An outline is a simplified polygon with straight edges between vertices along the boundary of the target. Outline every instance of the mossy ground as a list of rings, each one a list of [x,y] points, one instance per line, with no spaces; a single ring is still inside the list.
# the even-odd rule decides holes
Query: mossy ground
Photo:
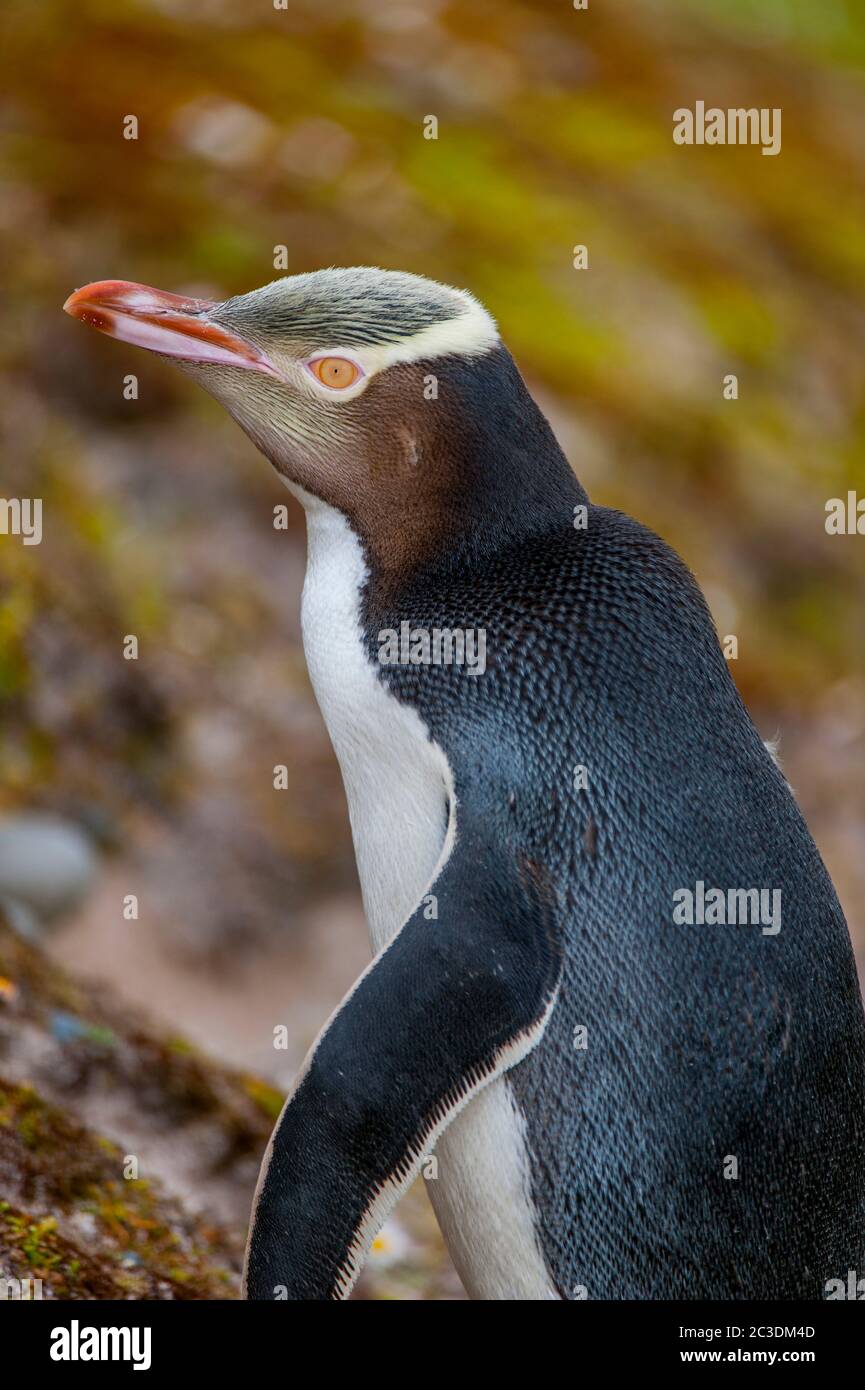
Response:
[[[218,1066],[180,1038],[163,1035],[101,991],[75,980],[0,922],[0,974],[6,982],[0,1006],[0,1266],[3,1276],[43,1280],[43,1297],[224,1298],[237,1296],[243,1230],[192,1212],[157,1177],[143,1175],[137,1136],[126,1146],[84,1124],[78,1116],[96,1099],[118,1129],[126,1112],[140,1128],[144,1111],[157,1131],[169,1127],[182,1145],[184,1132],[197,1138],[200,1175],[241,1167],[239,1182],[250,1182],[283,1097],[259,1079]],[[7,1074],[32,1068],[33,1076],[13,1081]]]
[[[0,1268],[6,1278],[41,1280],[43,1298],[72,1299],[227,1298],[237,1292],[236,1262],[228,1241],[217,1228],[189,1217],[151,1181],[124,1179],[124,1155],[118,1145],[88,1131],[57,1106],[47,1103],[31,1086],[13,1086],[0,1080],[0,1181],[3,1191],[20,1193],[17,1201],[0,1200]]]

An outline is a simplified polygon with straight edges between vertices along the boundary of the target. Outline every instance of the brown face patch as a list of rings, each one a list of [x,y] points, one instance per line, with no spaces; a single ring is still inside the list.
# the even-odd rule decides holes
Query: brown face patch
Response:
[[[571,519],[575,481],[544,417],[529,394],[508,351],[501,345],[476,356],[455,354],[384,368],[353,400],[328,400],[262,375],[226,369],[193,368],[195,377],[216,395],[285,479],[344,513],[363,545],[370,571],[370,592],[386,603],[421,569],[463,564],[482,551],[499,548],[550,516]]]
[[[470,405],[458,384],[462,373],[441,364],[419,363],[394,365],[373,379],[365,391],[352,402],[310,403],[305,409],[320,416],[309,424],[310,445],[285,449],[279,456],[266,449],[281,474],[344,513],[364,545],[371,572],[382,593],[397,589],[410,572],[456,542],[471,513],[465,502],[477,479],[470,460],[480,461],[481,440],[472,423]],[[437,366],[438,394],[429,400],[429,377]]]
[[[430,364],[416,363],[393,367],[376,378],[357,403],[365,407],[363,424],[355,440],[359,447],[355,467],[337,485],[345,510],[367,548],[371,566],[385,588],[441,550],[459,517],[459,500],[466,487],[464,436],[471,428],[462,399],[453,391],[427,400],[424,386],[431,373]]]
[[[355,402],[350,451],[340,470],[324,469],[313,491],[346,513],[365,546],[377,596],[386,600],[418,570],[469,563],[479,553],[500,548],[537,526],[571,519],[575,480],[547,422],[530,395],[508,351],[502,345],[477,356],[452,355],[425,362],[397,365],[382,372]]]

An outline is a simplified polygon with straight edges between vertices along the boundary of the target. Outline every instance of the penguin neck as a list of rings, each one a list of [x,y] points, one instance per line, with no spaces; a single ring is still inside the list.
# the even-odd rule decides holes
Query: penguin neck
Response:
[[[336,416],[326,442],[300,450],[292,437],[269,433],[261,418],[236,417],[309,512],[313,499],[342,514],[361,547],[369,573],[369,591],[385,604],[409,588],[467,571],[526,541],[573,526],[575,506],[589,501],[506,348],[502,344],[475,356],[453,353],[442,357],[396,364],[372,380],[347,429],[338,429]]]
[[[411,438],[415,466],[409,487],[395,506],[347,515],[364,548],[371,574],[371,586],[382,596],[394,596],[408,584],[467,569],[534,536],[573,525],[574,507],[589,501],[556,440],[551,427],[530,394],[508,350],[502,344],[478,357],[455,355],[411,365],[402,377],[395,371],[383,388],[396,396],[382,401],[382,418],[398,422],[398,433]],[[420,399],[422,383],[434,383],[435,399],[410,409],[405,402]],[[383,457],[388,446],[384,438],[379,445]]]
[[[343,512],[291,485],[306,511],[308,539],[307,569],[302,601],[303,644],[311,682],[341,768],[366,916],[374,949],[378,952],[401,927],[444,862],[453,840],[453,775],[445,755],[416,711],[397,700],[385,687],[369,657],[362,615],[362,597],[370,574],[361,544]]]

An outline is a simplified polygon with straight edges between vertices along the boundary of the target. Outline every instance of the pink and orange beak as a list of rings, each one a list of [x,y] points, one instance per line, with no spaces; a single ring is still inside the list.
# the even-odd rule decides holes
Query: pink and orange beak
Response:
[[[89,284],[75,291],[62,306],[65,312],[108,335],[158,353],[197,363],[226,365],[261,372],[279,379],[281,375],[262,351],[242,338],[224,329],[209,317],[217,302],[186,297],[132,282],[108,280]]]

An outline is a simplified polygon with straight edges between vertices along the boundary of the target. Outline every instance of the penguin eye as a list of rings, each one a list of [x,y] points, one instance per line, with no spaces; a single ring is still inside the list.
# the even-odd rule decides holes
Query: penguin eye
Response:
[[[334,356],[327,356],[309,361],[308,366],[310,370],[323,385],[335,390],[343,390],[351,386],[357,381],[361,374],[360,368],[353,362],[345,358]]]

